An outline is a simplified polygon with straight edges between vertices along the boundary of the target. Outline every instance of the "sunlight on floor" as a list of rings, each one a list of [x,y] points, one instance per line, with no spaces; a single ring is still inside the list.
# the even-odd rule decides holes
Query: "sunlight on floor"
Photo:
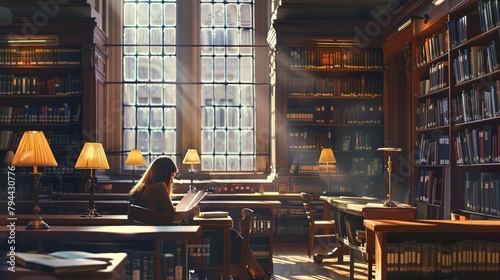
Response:
[[[275,254],[273,258],[274,268],[274,279],[279,280],[303,280],[307,279],[320,280],[334,279],[335,280],[345,280],[349,279],[349,256],[344,256],[344,262],[340,264],[338,263],[336,258],[332,259],[327,259],[320,263],[314,263],[313,258],[309,258],[301,248],[286,248],[282,255],[280,250],[275,250]],[[361,279],[365,280],[367,277],[367,264],[362,262],[355,262],[355,270],[354,279]]]

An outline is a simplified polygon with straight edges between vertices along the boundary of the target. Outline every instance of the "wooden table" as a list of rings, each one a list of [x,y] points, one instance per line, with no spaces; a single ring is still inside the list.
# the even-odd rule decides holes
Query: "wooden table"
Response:
[[[122,252],[123,253],[98,253],[94,255],[97,257],[106,258],[110,258],[110,263],[107,268],[98,270],[97,271],[72,273],[56,274],[38,270],[28,269],[16,266],[15,272],[6,272],[4,279],[15,280],[27,279],[48,280],[52,280],[56,279],[61,280],[86,280],[90,279],[97,280],[112,280],[125,279],[125,269],[127,262],[127,254]]]
[[[55,226],[91,226],[104,225],[108,226],[113,225],[126,225],[129,223],[126,215],[105,215],[98,217],[82,217],[78,215],[46,214],[48,215],[42,215],[43,220],[48,224],[51,230]],[[202,226],[202,229],[222,229],[223,235],[221,236],[222,240],[230,240],[230,231],[233,227],[233,220],[230,216],[223,218],[206,218],[194,217],[190,225]],[[223,254],[223,263],[220,269],[223,271],[224,279],[229,279],[230,253],[230,242],[222,242],[223,246],[222,250]],[[33,217],[33,215],[23,214],[15,216],[17,226],[22,225],[23,227],[29,223]],[[0,225],[5,226],[8,222],[8,215],[0,215]]]
[[[105,241],[146,240],[154,241],[155,251],[154,255],[155,265],[155,279],[160,279],[161,275],[161,258],[163,246],[163,242],[167,240],[172,241],[193,241],[200,237],[202,232],[201,226],[192,225],[184,226],[156,226],[134,225],[95,225],[93,226],[88,225],[84,226],[52,226],[47,230],[25,230],[24,226],[20,227],[16,227],[14,231],[5,226],[0,229],[0,239],[5,239],[14,232],[15,240],[32,240],[37,242],[37,252],[43,252],[43,243],[49,240],[73,240],[96,241]]]
[[[342,257],[350,252],[352,253],[355,246],[355,234],[357,230],[364,230],[363,219],[383,219],[406,220],[414,220],[416,216],[416,208],[410,205],[395,202],[397,207],[388,207],[384,206],[384,201],[369,197],[353,197],[331,196],[320,196],[320,200],[324,200],[324,219],[331,219],[330,214],[333,210],[334,214],[340,241],[339,248],[336,248],[326,255],[315,255],[314,260],[320,263],[323,259],[337,257],[340,263],[342,261]],[[375,251],[374,235],[370,232],[366,232],[366,242],[362,249],[366,252],[369,266],[369,279],[371,276],[371,264]],[[354,257],[350,257],[350,269],[351,279],[353,278],[354,262]]]

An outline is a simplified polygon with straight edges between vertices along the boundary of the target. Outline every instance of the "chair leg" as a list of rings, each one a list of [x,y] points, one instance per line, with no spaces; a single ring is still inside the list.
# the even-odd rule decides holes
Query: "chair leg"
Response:
[[[350,264],[350,280],[353,280],[354,278],[354,257],[355,259],[354,254],[357,253],[353,250],[355,249],[349,248],[350,262],[349,260]]]
[[[308,253],[309,258],[311,258],[312,254],[312,252],[314,244],[314,233],[313,228],[310,228],[309,236]]]

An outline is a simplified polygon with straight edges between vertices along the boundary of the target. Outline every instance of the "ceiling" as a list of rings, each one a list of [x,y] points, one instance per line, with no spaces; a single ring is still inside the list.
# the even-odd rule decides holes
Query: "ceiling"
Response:
[[[312,18],[317,19],[342,19],[358,21],[367,21],[376,19],[377,15],[381,15],[386,12],[394,13],[399,8],[410,0],[281,0],[281,5],[278,9],[277,19],[286,19],[291,20]]]

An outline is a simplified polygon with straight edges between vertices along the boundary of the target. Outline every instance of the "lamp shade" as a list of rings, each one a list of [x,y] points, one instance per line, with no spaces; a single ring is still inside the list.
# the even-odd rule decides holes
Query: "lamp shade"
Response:
[[[129,165],[133,165],[142,166],[146,165],[145,160],[143,156],[141,151],[138,149],[132,149],[129,154],[125,162],[125,164]]]
[[[183,164],[192,164],[190,165],[196,164],[200,164],[201,162],[201,160],[198,153],[196,149],[188,149],[183,160]]]
[[[14,166],[58,166],[57,162],[55,159],[50,147],[44,134],[42,131],[25,131],[21,139],[11,164]]]
[[[323,148],[320,155],[318,162],[319,163],[336,163],[336,159],[334,155],[333,150],[330,148]]]
[[[11,165],[12,162],[14,157],[14,152],[10,150],[6,153],[4,160],[4,163],[6,163],[10,165]]]
[[[87,142],[84,146],[75,165],[75,169],[109,169],[109,165],[103,148],[101,143],[97,143]]]

